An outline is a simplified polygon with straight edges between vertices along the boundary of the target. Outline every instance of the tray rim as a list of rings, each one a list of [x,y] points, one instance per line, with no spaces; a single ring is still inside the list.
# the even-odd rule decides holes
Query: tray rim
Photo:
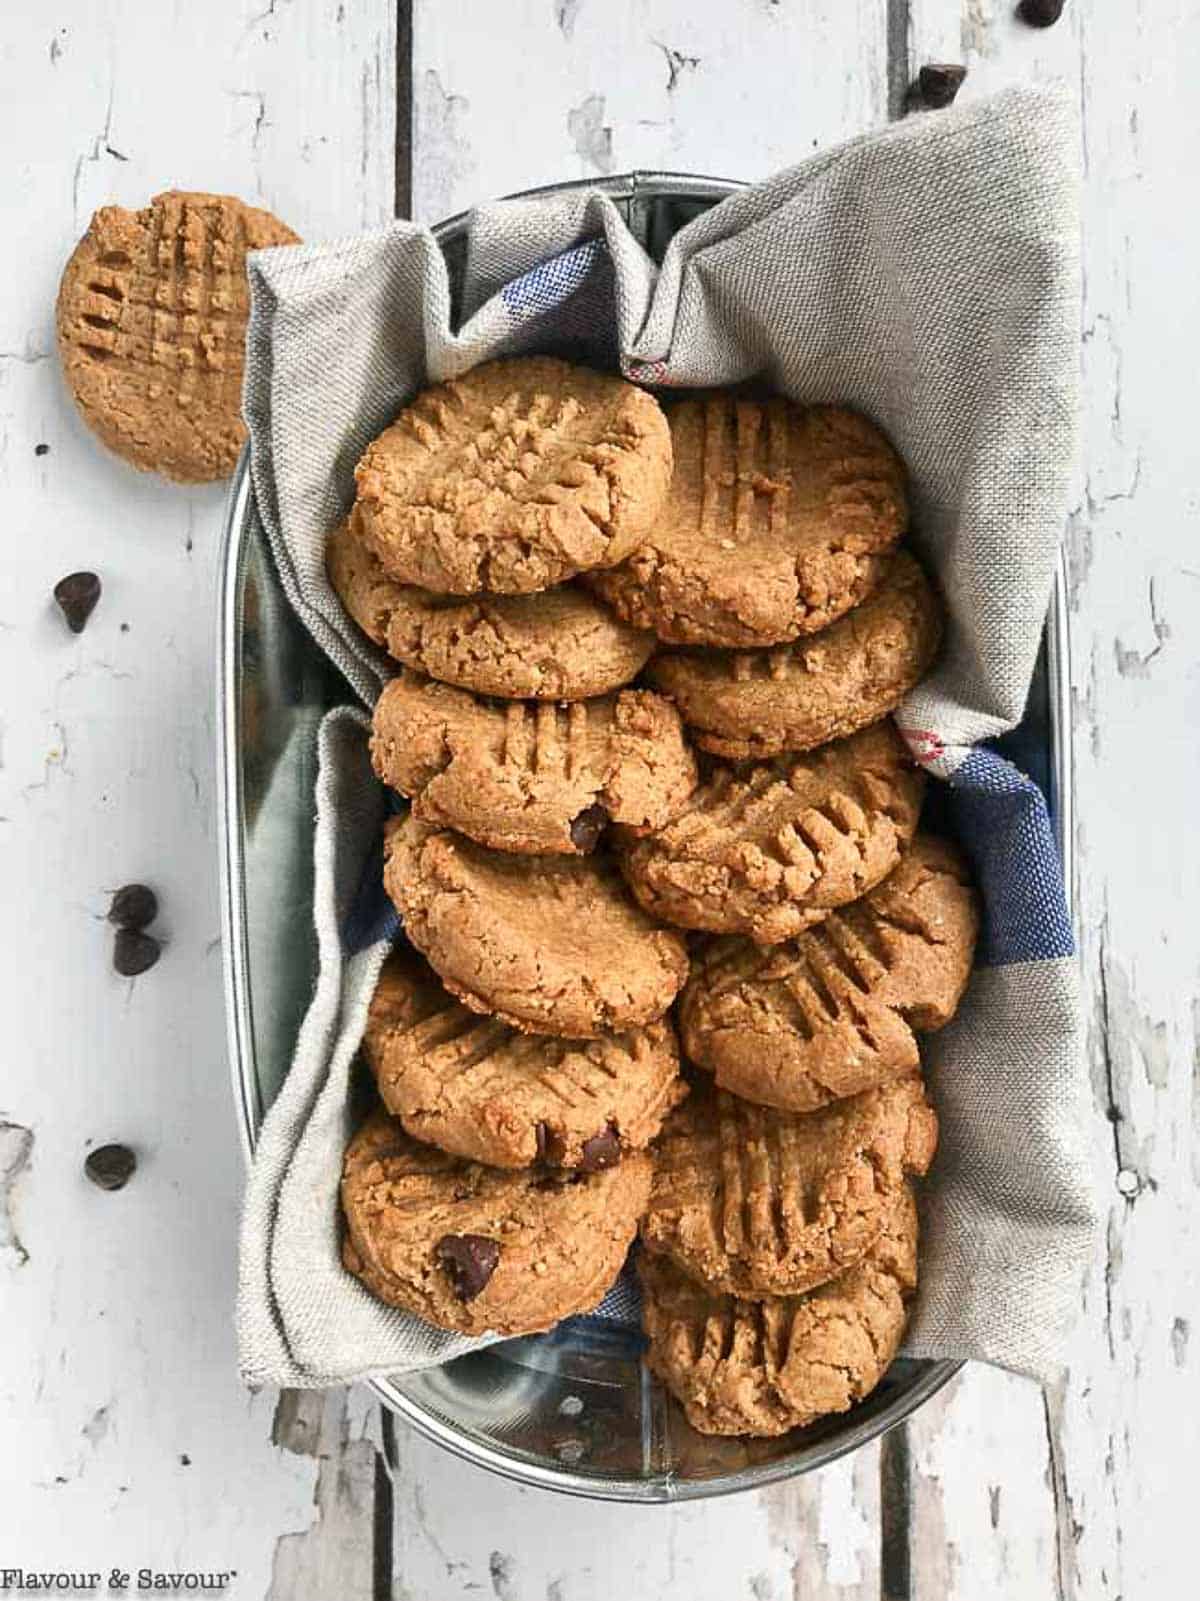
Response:
[[[242,568],[253,488],[248,443],[242,450],[227,496],[221,542],[217,620],[217,779],[220,904],[225,1002],[231,1081],[244,1161],[250,1163],[264,1114],[256,1071],[250,995],[244,871],[241,742],[237,711],[242,668],[239,615]],[[643,1479],[607,1478],[542,1465],[470,1438],[425,1409],[386,1378],[364,1380],[380,1401],[426,1438],[460,1458],[519,1483],[587,1499],[638,1504],[668,1504],[713,1498],[767,1486],[827,1465],[898,1426],[942,1388],[964,1366],[961,1360],[928,1360],[908,1388],[878,1415],[853,1423],[833,1437],[799,1447],[792,1455],[710,1479],[680,1480],[668,1474]],[[1062,866],[1068,912],[1073,909],[1073,788],[1072,784],[1069,607],[1065,555],[1060,547],[1044,630],[1050,718],[1050,810]],[[721,200],[747,186],[743,182],[691,174],[637,170],[596,180],[586,179],[521,191],[506,198],[530,198],[599,191],[614,199],[663,198]],[[471,215],[468,209],[432,226],[439,243],[465,230]]]

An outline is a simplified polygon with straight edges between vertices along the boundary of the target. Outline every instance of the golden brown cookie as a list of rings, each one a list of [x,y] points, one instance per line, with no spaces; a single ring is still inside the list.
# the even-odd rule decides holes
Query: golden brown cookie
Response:
[[[681,720],[671,703],[646,690],[622,690],[613,695],[569,703],[487,702],[465,691],[405,672],[386,685],[375,708],[370,752],[377,775],[413,801],[413,814],[427,822],[449,826],[494,849],[530,854],[580,854],[592,851],[610,818],[640,834],[667,821],[684,805],[696,782],[695,759],[683,738]]]
[[[618,562],[640,545],[662,508],[671,472],[671,442],[666,422],[654,397],[622,379],[542,356],[490,361],[455,380],[424,390],[368,448],[356,469],[360,522],[368,544],[392,576],[442,594],[525,593],[543,590],[581,572]]]
[[[828,915],[830,909],[855,899],[889,873],[915,832],[925,781],[889,719],[809,754],[778,758],[749,768],[717,767],[672,821],[643,838],[620,841],[621,866],[639,903],[656,918],[692,929],[745,934],[764,945],[785,940]]]
[[[646,1249],[670,1257],[686,1274],[715,1290],[751,1298],[797,1294],[823,1283],[860,1261],[878,1236],[910,1172],[924,1174],[936,1148],[937,1121],[918,1073],[803,1116],[768,1110],[719,1091],[697,1089],[671,1114],[658,1141],[650,1203],[641,1228]]]
[[[381,1110],[373,1113],[347,1146],[340,1193],[348,1232],[343,1251],[343,1263],[378,1297],[445,1329],[471,1334],[521,1334],[545,1330],[564,1317],[595,1308],[620,1272],[648,1193],[650,1160],[644,1153],[630,1152],[620,1164],[587,1174],[554,1174],[540,1168],[506,1171],[463,1160],[411,1139],[399,1122]]]
[[[489,850],[411,817],[390,821],[385,832],[384,885],[402,915],[409,939],[427,958],[448,989],[471,1010],[498,1016],[522,1031],[581,1039],[642,1026],[662,1018],[687,977],[688,963],[683,937],[656,924],[630,900],[617,870],[606,858],[519,857]]]
[[[788,751],[805,751],[868,726],[892,711],[930,668],[941,640],[943,608],[918,563],[904,550],[896,555],[879,587],[863,603],[819,633],[788,644],[755,651],[667,651],[654,658],[647,671],[651,683],[675,700],[697,743],[704,749],[731,760],[762,759]]]
[[[874,1390],[898,1350],[907,1320],[907,1305],[917,1286],[917,1213],[911,1194],[904,1186],[870,1249],[855,1267],[810,1292],[747,1301],[694,1284],[668,1259],[643,1253],[637,1261],[643,1288],[643,1327],[648,1338],[647,1365],[681,1403],[692,1426],[705,1434],[773,1436],[850,1408]]]
[[[678,401],[669,410],[675,469],[668,502],[647,540],[620,566],[592,577],[593,586],[628,621],[675,643],[738,646],[773,645],[825,627],[862,601],[884,576],[888,556],[908,525],[904,470],[888,441],[869,421],[854,412],[827,406],[802,407],[780,397],[759,401],[733,391],[714,391]]]
[[[629,1032],[580,1041],[522,1034],[495,1018],[482,1019],[453,1000],[421,957],[401,946],[385,962],[370,1007],[362,1046],[385,1105],[414,1137],[460,1156],[499,1167],[525,1167],[537,1162],[587,1172],[615,1164],[626,1151],[643,1149],[657,1133],[667,1112],[685,1096],[674,1029],[666,1019]]]
[[[961,854],[947,841],[920,834],[895,870],[863,899],[841,908],[791,942],[765,950],[741,938],[716,940],[698,955],[680,1007],[681,1032],[688,1058],[713,1072],[720,1086],[751,1101],[804,1113],[911,1071],[920,1060],[914,1031],[940,1028],[954,1016],[970,976],[979,923],[979,905]]]
[[[229,196],[171,191],[158,195],[140,212],[109,205],[98,210],[67,264],[60,285],[56,314],[57,338],[65,379],[83,419],[103,443],[133,465],[182,482],[201,482],[229,476],[247,435],[241,416],[244,343],[250,301],[244,261],[249,250],[299,242],[296,233],[268,213]]]
[[[568,584],[538,594],[467,597],[444,596],[390,579],[349,518],[329,538],[327,561],[331,584],[352,618],[372,640],[398,660],[435,679],[480,693],[512,698],[575,700],[603,694],[628,684],[644,666],[656,644],[654,635],[624,623],[601,601],[582,588]]]

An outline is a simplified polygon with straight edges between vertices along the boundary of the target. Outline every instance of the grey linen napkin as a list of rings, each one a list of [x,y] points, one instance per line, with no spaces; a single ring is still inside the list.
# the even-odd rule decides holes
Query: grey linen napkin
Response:
[[[945,785],[945,810],[973,858],[986,906],[979,967],[957,1020],[925,1043],[925,1065],[942,1122],[942,1146],[923,1201],[922,1281],[906,1349],[913,1356],[977,1357],[1045,1378],[1059,1370],[1096,1232],[1073,945],[1058,859],[1042,790],[988,743],[1021,720],[1051,588],[1073,457],[1079,334],[1078,131],[1068,95],[1023,89],[959,110],[914,119],[827,152],[727,200],[677,233],[658,269],[608,198],[595,192],[485,206],[474,214],[459,284],[429,231],[406,223],[335,244],[265,252],[250,259],[252,302],[245,392],[256,500],[289,601],[368,706],[391,668],[345,617],[324,576],[324,539],[353,497],[353,468],[362,450],[424,381],[454,376],[499,353],[560,351],[662,387],[724,384],[758,374],[795,399],[847,401],[876,419],[896,443],[912,474],[914,543],[938,577],[951,614],[942,663],[901,709],[899,721],[917,758]],[[321,971],[288,1079],[264,1121],[248,1185],[241,1244],[240,1351],[246,1380],[315,1387],[435,1363],[474,1345],[379,1304],[340,1267],[337,1189],[342,1149],[351,1127],[350,1066],[392,928],[346,921],[376,845],[385,802],[368,769],[362,711],[331,712],[319,735],[315,902]]]

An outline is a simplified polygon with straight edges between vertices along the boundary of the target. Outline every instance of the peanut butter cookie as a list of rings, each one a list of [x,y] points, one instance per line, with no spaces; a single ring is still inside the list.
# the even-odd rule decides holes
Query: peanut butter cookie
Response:
[[[695,1091],[670,1116],[658,1143],[649,1206],[641,1227],[646,1249],[670,1257],[686,1274],[715,1290],[749,1298],[796,1294],[819,1286],[860,1261],[876,1239],[903,1188],[906,1173],[924,1174],[936,1148],[937,1122],[918,1073],[803,1116],[766,1110],[720,1091]]]
[[[376,1110],[350,1142],[344,1160],[341,1196],[348,1231],[343,1250],[344,1264],[375,1295],[442,1328],[470,1334],[520,1334],[544,1331],[562,1318],[595,1308],[620,1272],[648,1193],[650,1160],[644,1153],[629,1153],[621,1164],[586,1174],[552,1174],[541,1168],[511,1172],[468,1162],[413,1140],[396,1120]]]
[[[697,743],[704,749],[731,760],[761,759],[789,751],[805,751],[868,726],[892,711],[929,669],[937,653],[942,631],[942,606],[917,562],[904,551],[897,554],[878,588],[863,603],[821,632],[788,644],[756,651],[671,651],[656,656],[649,666],[649,681],[675,700]]]
[[[590,592],[569,583],[538,594],[465,597],[444,596],[390,579],[349,518],[330,537],[326,558],[331,584],[351,617],[374,643],[405,664],[440,681],[479,693],[512,698],[577,700],[608,693],[630,682],[646,663],[657,643],[653,634],[627,625]]]
[[[60,284],[56,314],[57,341],[66,383],[85,422],[104,444],[133,465],[185,483],[222,479],[232,472],[247,434],[240,414],[245,334],[250,301],[244,261],[249,250],[299,242],[296,233],[268,213],[229,196],[168,191],[136,213],[114,205],[98,209],[67,265]]]
[[[727,390],[682,399],[669,409],[675,469],[667,505],[639,549],[618,567],[593,577],[594,588],[628,621],[674,643],[756,647],[779,643],[826,627],[865,598],[883,578],[889,553],[906,531],[907,511],[904,472],[898,457],[880,431],[855,412],[828,406],[802,407],[780,397],[757,401]]]
[[[750,768],[719,767],[696,790],[675,819],[642,839],[625,838],[620,845],[621,866],[639,903],[654,916],[687,928],[748,935],[764,945],[786,940],[827,916],[831,909],[857,898],[890,871],[915,832],[925,783],[891,722],[887,720],[810,754],[779,758]]]
[[[845,1412],[875,1389],[899,1348],[917,1281],[917,1213],[911,1194],[903,1187],[870,1249],[855,1267],[808,1293],[746,1301],[693,1283],[668,1259],[643,1253],[637,1261],[643,1288],[643,1327],[648,1338],[647,1365],[681,1403],[692,1426],[704,1434],[776,1436],[826,1415]]]
[[[486,362],[460,378],[423,391],[367,449],[356,470],[361,525],[368,543],[392,577],[434,591],[454,594],[538,592],[581,572],[619,562],[641,544],[661,510],[671,475],[671,435],[655,398],[622,379],[541,356]]]
[[[932,836],[918,836],[896,869],[863,899],[831,913],[822,923],[787,943],[765,951],[743,939],[718,939],[697,956],[679,1013],[687,1057],[713,1072],[720,1086],[754,1102],[803,1113],[912,1071],[919,1061],[915,1032],[939,1029],[954,1016],[969,979],[979,924],[979,907],[962,857],[950,843]]]
[[[452,999],[423,960],[401,946],[386,961],[369,1009],[363,1047],[384,1103],[414,1137],[457,1155],[498,1167],[526,1167],[538,1161],[587,1173],[616,1163],[626,1151],[644,1148],[659,1130],[664,1116],[687,1092],[678,1072],[678,1048],[671,1022],[663,1020],[629,1032],[579,1041],[521,1034],[495,1018],[482,1019]]]
[[[500,1017],[521,1031],[578,1039],[631,1029],[656,1021],[665,1013],[687,977],[688,960],[682,936],[658,926],[629,899],[616,868],[606,858],[518,857],[490,850],[410,817],[389,822],[385,836],[384,885],[403,917],[409,940],[425,955],[448,989],[471,1010]]]
[[[413,814],[427,822],[447,825],[492,848],[519,853],[575,855],[592,851],[610,818],[640,834],[665,822],[679,811],[696,785],[696,766],[674,706],[648,690],[623,690],[614,695],[567,703],[488,702],[452,687],[405,672],[385,686],[374,713],[371,753],[377,775],[413,801]]]

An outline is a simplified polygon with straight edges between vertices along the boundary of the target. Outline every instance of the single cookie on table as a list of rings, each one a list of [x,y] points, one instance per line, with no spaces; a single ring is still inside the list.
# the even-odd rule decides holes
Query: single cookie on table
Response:
[[[942,605],[919,564],[904,550],[896,555],[879,587],[860,605],[816,635],[759,651],[666,651],[651,660],[648,681],[675,700],[698,746],[731,760],[763,759],[788,751],[804,751],[860,730],[890,713],[932,666],[942,635]]]
[[[684,740],[679,715],[671,703],[647,690],[622,690],[613,695],[566,703],[481,700],[468,692],[405,672],[386,684],[374,711],[371,753],[375,771],[384,782],[412,799],[415,817],[448,826],[493,849],[529,854],[586,854],[593,849],[610,818],[639,834],[670,820],[686,802],[697,782],[695,759]]]
[[[907,1307],[917,1287],[917,1212],[906,1186],[899,1193],[877,1238],[857,1265],[811,1292],[748,1301],[712,1291],[691,1281],[668,1259],[642,1252],[637,1263],[643,1289],[643,1328],[648,1338],[647,1365],[681,1403],[692,1426],[704,1434],[774,1436],[852,1407],[876,1387],[898,1350],[907,1321]]]
[[[743,938],[717,939],[697,954],[679,1010],[681,1032],[688,1059],[714,1073],[717,1085],[751,1101],[795,1112],[807,1112],[910,1072],[920,1062],[916,1033],[941,1029],[955,1015],[970,977],[980,920],[979,903],[962,856],[947,840],[919,834],[897,868],[865,897],[838,910],[794,940],[766,950]]]
[[[588,1173],[615,1164],[627,1151],[643,1149],[657,1133],[666,1114],[685,1096],[674,1029],[666,1018],[626,1033],[579,1041],[523,1034],[496,1018],[481,1018],[452,998],[422,958],[400,946],[385,961],[369,1010],[362,1047],[385,1105],[414,1137],[460,1156],[498,1167],[526,1167],[538,1162]]]
[[[642,1240],[649,1251],[670,1257],[685,1274],[715,1290],[749,1298],[797,1294],[820,1285],[857,1263],[876,1240],[909,1174],[926,1173],[937,1143],[937,1120],[917,1072],[903,1079],[802,1116],[765,1109],[718,1090],[697,1088],[669,1117],[657,1144],[650,1203],[642,1222]]]
[[[327,561],[331,584],[349,614],[368,637],[399,661],[437,680],[479,693],[519,699],[577,700],[604,694],[628,684],[644,666],[657,643],[653,634],[626,624],[601,601],[580,587],[565,584],[538,594],[465,597],[444,596],[390,579],[350,518],[344,519],[328,540]]]
[[[668,411],[675,463],[668,503],[641,547],[619,566],[591,577],[592,586],[628,621],[675,643],[727,646],[770,646],[824,628],[865,599],[886,573],[888,557],[907,527],[905,470],[881,431],[855,412],[828,406],[801,407],[781,397],[759,400],[731,391],[716,391],[677,401]]]
[[[367,449],[356,469],[360,523],[369,546],[394,578],[443,594],[523,593],[544,590],[581,572],[619,562],[643,541],[662,508],[671,474],[671,436],[659,405],[649,393],[620,378],[543,356],[496,360],[422,392]]]
[[[826,917],[833,908],[856,899],[891,871],[916,830],[925,782],[890,719],[816,751],[742,768],[716,767],[673,820],[641,839],[623,837],[618,844],[621,866],[639,903],[652,915],[687,928],[720,933],[743,933],[763,944],[779,943]]]
[[[688,975],[688,957],[682,935],[659,926],[632,902],[614,865],[604,857],[519,857],[495,851],[411,817],[391,820],[385,829],[384,882],[413,945],[425,955],[448,989],[473,1011],[498,1016],[520,1031],[579,1039],[643,1026],[662,1018]]]
[[[98,209],[63,272],[56,308],[57,341],[66,383],[84,420],[105,445],[134,466],[183,482],[204,482],[229,476],[247,435],[241,412],[245,335],[250,301],[244,261],[249,250],[298,243],[298,235],[272,215],[228,195],[167,191],[138,212],[111,205]]]
[[[595,1308],[620,1272],[649,1190],[650,1158],[631,1151],[620,1164],[586,1174],[554,1174],[538,1168],[512,1172],[466,1161],[412,1139],[397,1120],[377,1109],[352,1139],[344,1158],[341,1195],[347,1229],[342,1262],[374,1295],[439,1327],[468,1334],[520,1334],[543,1331],[565,1317]]]

